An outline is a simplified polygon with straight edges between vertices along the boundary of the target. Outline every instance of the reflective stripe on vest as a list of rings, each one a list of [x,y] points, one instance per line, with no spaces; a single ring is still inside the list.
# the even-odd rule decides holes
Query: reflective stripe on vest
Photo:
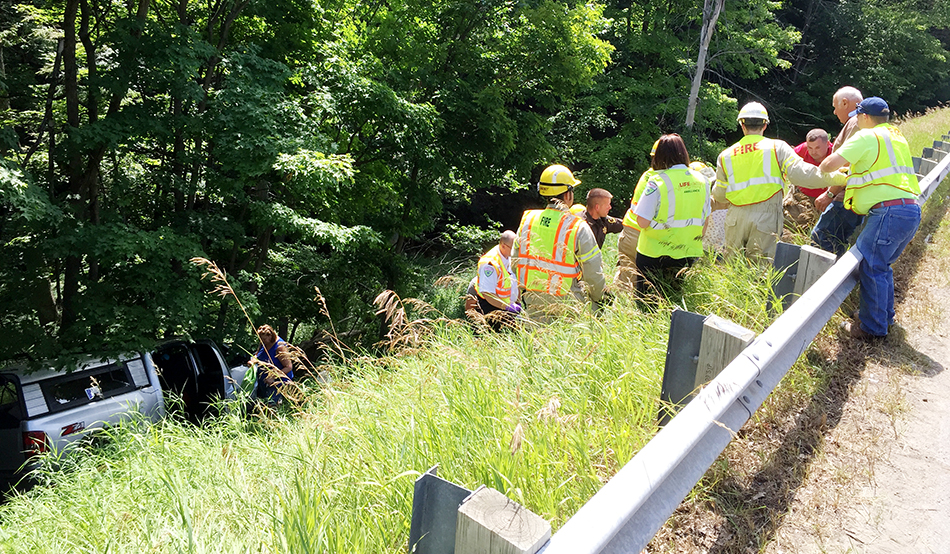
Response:
[[[908,145],[898,129],[889,124],[881,127],[875,127],[871,129],[877,138],[878,150],[874,163],[866,171],[848,176],[845,192],[844,205],[848,210],[856,211],[854,203],[875,186],[890,186],[916,196],[920,194],[919,184],[913,169],[913,164]],[[894,141],[900,145],[900,149],[895,149]],[[882,151],[887,153],[887,157],[882,156]],[[864,202],[868,204],[869,200],[865,197]]]
[[[519,285],[526,290],[547,293],[557,296],[569,294],[574,279],[580,276],[579,261],[586,261],[598,253],[599,249],[595,248],[581,256],[579,260],[575,258],[576,231],[583,221],[570,213],[550,208],[543,210],[532,210],[525,212],[519,230],[519,252],[516,271]]]
[[[635,188],[634,194],[629,207],[623,219],[623,225],[634,229],[640,231],[641,229],[636,219],[635,211],[637,203],[642,195],[647,183],[651,177],[655,174],[655,170],[648,168],[640,177]]]
[[[673,169],[658,172],[652,180],[661,179],[666,193],[657,205],[657,215],[651,220],[650,229],[641,233],[637,250],[642,254],[653,257],[670,256],[677,259],[700,256],[702,252],[701,238],[703,225],[708,214],[708,205],[709,193],[707,180],[696,172],[686,169]]]
[[[698,218],[676,219],[676,191],[672,181],[668,173],[664,171],[658,173],[657,177],[659,177],[665,182],[667,193],[666,197],[668,209],[664,221],[651,220],[651,228],[658,230],[681,228],[696,225],[702,226],[705,219],[704,217]],[[698,179],[694,176],[689,176],[695,179],[702,181],[705,188],[705,180]]]
[[[724,171],[727,177],[726,196],[730,203],[737,205],[747,205],[765,201],[784,188],[785,180],[771,139],[763,138],[753,142],[758,136],[749,135],[735,145],[725,150],[721,155]]]
[[[493,266],[499,277],[496,283],[495,295],[510,305],[511,287],[511,278],[502,258],[498,244],[480,258],[478,262],[479,269],[486,264]],[[477,291],[480,296],[481,290],[478,286]]]

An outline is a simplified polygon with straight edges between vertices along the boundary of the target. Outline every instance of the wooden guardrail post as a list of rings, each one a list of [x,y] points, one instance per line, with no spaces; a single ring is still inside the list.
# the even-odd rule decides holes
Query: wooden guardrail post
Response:
[[[710,381],[748,345],[755,336],[754,332],[713,314],[706,316],[676,309],[671,316],[671,325],[661,391],[661,405],[657,420],[661,426],[666,424],[680,408],[689,402],[702,386]]]
[[[801,249],[793,293],[798,296],[802,294],[829,269],[834,265],[837,259],[836,255],[812,246],[804,245]]]
[[[730,321],[715,315],[709,315],[704,322],[699,357],[698,369],[695,382],[695,390],[711,381],[749,345],[756,336],[754,332]]]
[[[486,487],[480,487],[465,500],[459,508],[456,533],[455,554],[535,554],[551,538],[551,526],[547,521],[511,500],[499,491]]]

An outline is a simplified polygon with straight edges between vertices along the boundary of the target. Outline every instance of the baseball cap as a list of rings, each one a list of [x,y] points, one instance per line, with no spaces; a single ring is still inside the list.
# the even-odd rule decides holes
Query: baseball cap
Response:
[[[855,110],[849,113],[849,117],[853,117],[857,114],[861,113],[876,117],[881,116],[890,115],[888,104],[881,97],[868,97],[858,104]]]

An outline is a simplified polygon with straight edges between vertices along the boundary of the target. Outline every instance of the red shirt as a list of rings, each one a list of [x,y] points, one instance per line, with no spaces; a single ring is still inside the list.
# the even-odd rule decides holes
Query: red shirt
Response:
[[[807,147],[807,142],[803,142],[794,148],[795,153],[797,154],[806,162],[813,165],[818,166],[819,164],[810,154]],[[799,190],[806,195],[810,197],[815,198],[819,196],[827,190],[826,188],[815,189],[809,188],[799,187]],[[829,141],[826,156],[832,154],[832,145]]]

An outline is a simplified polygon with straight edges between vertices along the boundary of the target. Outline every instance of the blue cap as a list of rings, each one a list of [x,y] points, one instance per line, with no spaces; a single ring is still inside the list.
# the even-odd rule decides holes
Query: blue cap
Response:
[[[881,97],[868,97],[858,104],[855,110],[849,113],[849,117],[853,117],[858,114],[866,114],[877,117],[890,115],[888,104]]]

